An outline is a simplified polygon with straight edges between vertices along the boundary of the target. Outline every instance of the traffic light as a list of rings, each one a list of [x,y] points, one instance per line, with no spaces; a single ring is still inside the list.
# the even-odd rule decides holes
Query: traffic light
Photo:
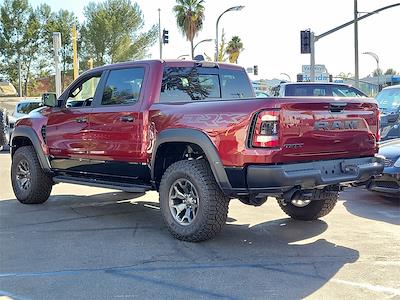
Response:
[[[258,75],[258,65],[254,65],[253,70],[254,75]]]
[[[163,43],[164,44],[168,44],[169,40],[168,40],[169,38],[168,33],[169,35],[169,31],[165,29],[163,29],[162,39]]]
[[[311,53],[311,34],[310,30],[304,30],[302,31],[301,32],[301,53],[304,54]]]

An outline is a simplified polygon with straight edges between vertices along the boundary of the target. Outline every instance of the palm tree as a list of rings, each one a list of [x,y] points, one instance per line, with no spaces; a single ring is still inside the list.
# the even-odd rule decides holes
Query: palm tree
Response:
[[[204,13],[204,5],[203,7],[204,0],[176,0],[176,4],[173,8],[177,21],[177,25],[180,30],[185,37],[190,41],[191,45],[191,50],[192,60],[194,55],[193,44],[193,39],[203,27]]]
[[[243,49],[243,44],[238,36],[233,36],[231,40],[229,42],[225,51],[229,56],[229,62],[234,63],[234,62],[237,63],[238,58],[240,54]]]

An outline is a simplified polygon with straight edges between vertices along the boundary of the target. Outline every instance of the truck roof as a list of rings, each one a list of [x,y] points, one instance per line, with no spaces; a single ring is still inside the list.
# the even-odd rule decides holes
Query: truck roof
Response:
[[[167,59],[163,60],[157,59],[151,60],[141,60],[121,62],[106,65],[94,68],[87,71],[87,72],[100,71],[106,70],[113,67],[118,66],[127,67],[136,65],[138,63],[146,63],[151,65],[156,64],[165,64],[170,66],[191,67],[195,66],[197,64],[203,64],[206,66],[216,66],[220,68],[227,69],[242,70],[244,69],[240,66],[233,64],[217,62],[207,61],[182,60],[178,59]]]

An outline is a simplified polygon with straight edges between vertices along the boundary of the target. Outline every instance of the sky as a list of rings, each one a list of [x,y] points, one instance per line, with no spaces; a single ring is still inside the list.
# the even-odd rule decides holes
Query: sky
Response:
[[[228,42],[235,35],[240,37],[244,45],[244,51],[239,55],[238,64],[246,68],[258,65],[259,76],[249,75],[254,79],[270,79],[274,78],[287,79],[285,72],[294,80],[304,64],[309,64],[310,58],[309,54],[300,54],[300,30],[310,29],[317,35],[322,33],[353,19],[354,15],[353,7],[354,0],[281,0],[277,1],[263,0],[205,0],[205,18],[202,30],[195,39],[195,43],[204,39],[216,39],[216,20],[221,13],[232,6],[243,5],[244,9],[240,11],[229,12],[223,15],[219,22],[220,38],[222,29]],[[376,68],[376,61],[370,56],[361,53],[365,52],[373,52],[378,55],[381,69],[393,68],[400,72],[400,41],[399,37],[400,19],[400,5],[367,18],[359,22],[359,62],[360,78],[367,76]],[[354,26],[351,25],[318,41],[315,46],[316,64],[324,64],[330,74],[337,75],[341,72],[354,74]],[[152,1],[148,0],[137,0],[145,19],[145,30],[158,23],[158,8],[161,8],[161,28],[169,29],[169,43],[163,47],[163,58],[173,58],[190,53],[190,44],[178,29],[172,9],[176,2],[175,0]],[[80,21],[84,21],[83,8],[91,1],[87,0],[28,0],[34,7],[42,3],[48,3],[53,10],[66,9],[74,11]],[[398,0],[358,0],[358,10],[361,14],[398,2]],[[215,50],[215,42],[206,42],[197,46],[195,54],[206,54],[213,57]],[[150,50],[150,58],[159,58],[159,45],[157,42]]]

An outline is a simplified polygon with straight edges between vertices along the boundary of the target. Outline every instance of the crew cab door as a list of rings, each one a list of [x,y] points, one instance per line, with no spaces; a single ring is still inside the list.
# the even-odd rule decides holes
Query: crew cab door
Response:
[[[88,164],[88,153],[91,143],[89,135],[90,119],[90,114],[92,110],[92,104],[99,96],[97,88],[101,79],[102,73],[87,74],[83,77],[72,86],[64,97],[63,102],[60,108],[55,108],[53,112],[49,115],[46,130],[46,140],[49,150],[51,167],[55,169],[77,172],[85,171]]]
[[[91,115],[91,125],[90,134],[92,138],[92,147],[89,151],[89,155],[92,163],[93,172],[115,177],[127,177],[145,181],[149,181],[149,175],[148,168],[141,164],[143,137],[143,115],[140,110],[143,96],[142,90],[144,81],[145,71],[145,66],[131,66],[133,67],[116,68],[112,69],[107,72],[101,94],[94,106]]]

